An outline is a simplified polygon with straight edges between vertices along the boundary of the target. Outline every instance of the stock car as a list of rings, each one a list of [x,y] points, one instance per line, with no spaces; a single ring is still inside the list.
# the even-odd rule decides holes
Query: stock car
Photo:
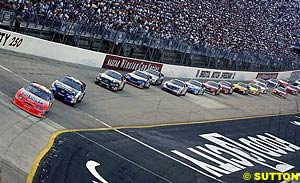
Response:
[[[98,75],[95,79],[95,84],[97,84],[103,86],[112,90],[113,91],[121,91],[124,89],[126,82],[125,77],[124,79],[123,75],[118,72],[112,70],[108,70],[104,72],[99,74]]]
[[[248,85],[248,89],[250,94],[256,95],[260,95],[261,91],[260,92],[260,87],[258,85],[251,83],[249,84]]]
[[[205,88],[201,82],[196,80],[190,80],[186,82],[187,86],[187,92],[197,95],[199,94],[202,95],[204,94]]]
[[[295,86],[296,86],[300,85],[300,79],[298,79],[294,81],[293,84]]]
[[[178,96],[185,96],[187,92],[187,84],[184,84],[186,83],[178,79],[171,79],[171,80],[164,82],[161,87],[163,91],[168,91]]]
[[[269,90],[266,84],[265,83],[257,82],[256,81],[256,86],[257,84],[260,88],[261,93],[263,94],[267,94],[268,90]]]
[[[149,88],[151,84],[151,77],[147,72],[143,71],[136,70],[130,73],[127,73],[125,76],[125,78],[127,82],[128,83],[139,88]]]
[[[220,95],[221,91],[221,86],[217,83],[213,81],[206,81],[208,82],[204,83],[203,84],[205,88],[205,91],[212,94],[213,95]]]
[[[285,88],[289,85],[289,80],[287,79],[280,79],[278,80],[279,86],[281,86]]]
[[[151,84],[154,85],[160,85],[162,84],[164,80],[164,75],[160,72],[152,69],[148,69],[144,71],[147,72],[151,77]]]
[[[272,94],[278,96],[282,97],[283,98],[287,98],[287,94],[288,95],[285,88],[281,87],[276,87],[278,88],[275,88],[272,90]]]
[[[16,92],[15,96],[12,100],[12,103],[21,109],[37,117],[42,118],[50,109],[53,103],[54,99],[53,95],[50,90],[43,86],[34,82],[28,84]]]
[[[247,84],[241,82],[237,82],[239,83],[233,84],[233,91],[244,95],[248,95],[249,91],[248,88],[249,88]]]
[[[268,87],[275,88],[279,86],[278,80],[276,79],[272,79],[274,78],[267,80],[267,83],[266,83]]]
[[[266,80],[265,80],[261,78],[257,78],[255,79],[254,80],[253,78],[252,83],[256,84],[257,82],[266,83]]]
[[[296,86],[290,85],[286,87],[286,91],[288,94],[297,95],[299,91],[299,90]]]
[[[69,76],[65,76],[58,80],[56,80],[52,83],[50,88],[55,97],[62,100],[67,103],[74,105],[81,102],[84,97],[86,93],[86,84],[79,80],[73,77]]]
[[[233,86],[230,82],[226,81],[220,81],[219,84],[221,87],[221,93],[228,94],[232,94],[233,92]]]

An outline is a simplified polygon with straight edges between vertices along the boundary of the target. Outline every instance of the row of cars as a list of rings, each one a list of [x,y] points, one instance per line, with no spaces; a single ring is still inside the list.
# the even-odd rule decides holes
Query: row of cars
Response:
[[[197,95],[203,95],[205,92],[214,95],[227,94],[231,94],[234,92],[246,95],[251,94],[256,95],[265,94],[269,91],[269,87],[273,88],[271,93],[285,98],[287,93],[294,94],[300,93],[300,80],[295,81],[292,86],[288,80],[279,80],[271,79],[266,81],[261,79],[254,79],[251,83],[245,84],[247,83],[240,82],[233,84],[227,81],[223,81],[217,82],[213,81],[201,82],[197,80],[190,80],[185,82],[178,79],[173,79],[164,82],[164,74],[155,70],[149,69],[144,71],[137,70],[123,75],[115,70],[106,70],[105,72],[98,74],[94,80],[95,84],[100,85],[115,92],[122,91],[127,83],[140,88],[150,88],[151,85],[160,85],[162,90],[172,93],[178,96],[184,96],[188,92]],[[54,81],[51,85],[49,89],[46,87],[34,82],[27,85],[22,88],[16,93],[12,103],[31,114],[38,117],[43,117],[50,109],[53,104],[54,98],[59,99],[71,105],[74,105],[82,101],[86,93],[86,84],[78,79],[70,76],[65,76],[60,79]]]

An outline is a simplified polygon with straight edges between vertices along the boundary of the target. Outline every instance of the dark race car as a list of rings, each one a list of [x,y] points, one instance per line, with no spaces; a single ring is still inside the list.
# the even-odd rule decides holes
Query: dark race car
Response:
[[[162,84],[164,80],[164,75],[160,72],[152,69],[148,69],[144,71],[147,72],[151,77],[151,84],[154,85],[160,85]]]
[[[64,77],[58,80],[54,81],[51,85],[51,90],[55,97],[62,100],[63,101],[72,105],[74,105],[82,101],[82,100],[86,93],[86,84],[79,80],[73,77],[69,76],[64,76]]]
[[[108,70],[104,72],[99,74],[98,75],[95,79],[95,83],[99,85],[103,86],[112,90],[113,91],[121,91],[124,89],[125,85],[126,82],[124,77],[123,76],[123,75],[118,72],[112,70]]]
[[[171,79],[171,80],[164,82],[161,87],[162,89],[162,90],[170,92],[178,96],[185,96],[187,92],[187,85],[182,81],[178,79]]]
[[[287,98],[288,93],[287,93],[285,88],[281,87],[277,87],[279,88],[275,88],[272,90],[272,94],[283,98]]]
[[[125,76],[127,83],[137,87],[140,88],[149,88],[151,84],[151,77],[147,72],[143,71],[136,70],[131,73],[127,73]]]
[[[220,81],[219,84],[221,87],[221,93],[226,94],[232,94],[233,92],[233,84],[229,83],[231,82],[225,81]]]
[[[278,80],[274,79],[270,79],[268,80],[267,81],[267,87],[275,88],[279,86]]]
[[[289,84],[289,80],[287,79],[280,79],[278,80],[279,86],[285,87],[284,88],[288,86]]]
[[[16,92],[14,99],[12,101],[13,104],[25,111],[37,117],[42,118],[50,109],[53,103],[54,99],[53,95],[50,90],[43,86],[33,82],[25,86]]]
[[[299,91],[299,90],[296,86],[290,85],[286,87],[286,91],[288,94],[297,95]]]
[[[187,90],[188,92],[193,94],[198,95],[198,94],[203,95],[205,91],[205,88],[201,82],[196,80],[190,80],[186,82],[187,86]]]
[[[204,83],[203,84],[205,88],[205,91],[213,95],[220,95],[221,91],[221,86],[217,83],[213,81],[206,81],[208,82]]]

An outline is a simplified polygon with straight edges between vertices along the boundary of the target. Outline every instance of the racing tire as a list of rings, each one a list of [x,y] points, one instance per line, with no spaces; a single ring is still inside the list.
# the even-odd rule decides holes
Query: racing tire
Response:
[[[216,94],[215,90],[213,93],[212,91],[212,95],[216,95]]]
[[[150,82],[145,82],[144,87],[145,88],[150,88],[151,82],[149,81]]]
[[[84,93],[81,99],[76,101],[76,103],[80,103],[84,97],[85,95],[85,93]]]

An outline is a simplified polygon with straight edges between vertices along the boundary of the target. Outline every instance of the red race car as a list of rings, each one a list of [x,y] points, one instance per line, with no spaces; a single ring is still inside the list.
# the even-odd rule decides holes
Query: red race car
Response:
[[[286,87],[289,85],[289,80],[287,79],[282,79],[278,80],[279,85],[285,88]]]
[[[292,85],[290,85],[286,87],[286,92],[293,95],[297,95],[299,91],[300,90],[296,87]]]
[[[233,92],[233,86],[230,82],[226,81],[220,81],[219,84],[221,87],[221,93],[226,94],[232,94]]]
[[[25,111],[37,117],[41,118],[48,112],[51,107],[53,103],[54,99],[53,95],[50,90],[43,86],[33,82],[25,86],[16,92],[15,97],[12,101],[13,104]]]
[[[272,90],[272,94],[283,98],[287,98],[288,93],[286,92],[285,88],[281,87],[277,87],[279,88],[275,88]]]
[[[213,81],[208,81],[205,83],[203,83],[204,88],[205,86],[205,91],[212,94],[213,95],[220,95],[221,86],[217,83]]]

